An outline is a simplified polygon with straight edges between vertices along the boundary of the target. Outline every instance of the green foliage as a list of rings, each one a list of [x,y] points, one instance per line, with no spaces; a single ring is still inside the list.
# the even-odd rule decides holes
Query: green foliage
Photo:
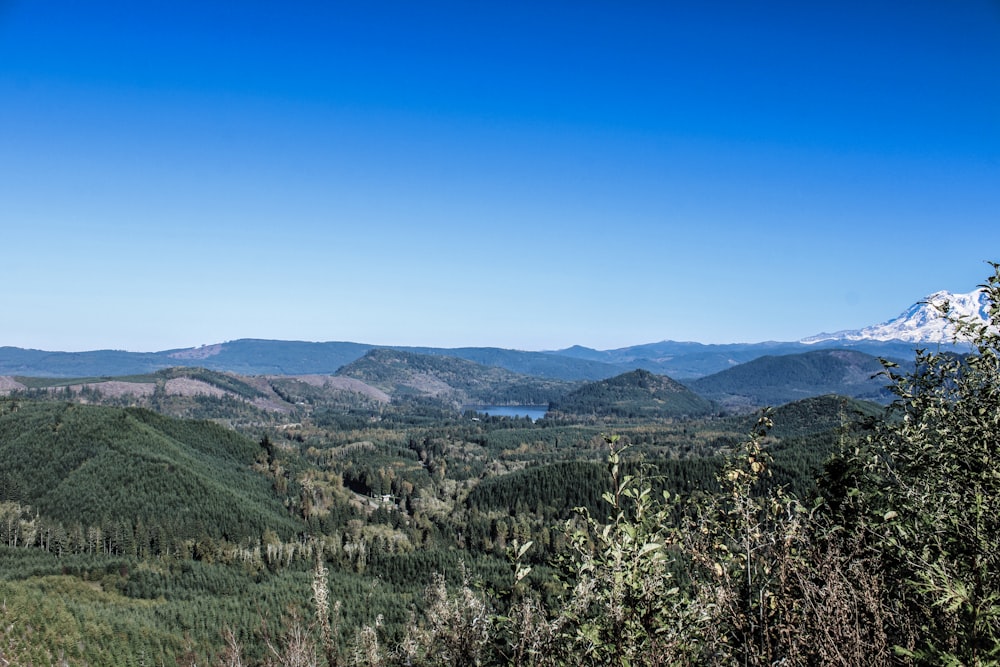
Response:
[[[913,373],[901,373],[892,362],[884,362],[896,399],[892,409],[899,418],[878,423],[866,442],[832,467],[838,476],[830,485],[844,490],[842,510],[846,524],[865,533],[870,549],[878,555],[899,608],[893,632],[901,654],[928,664],[991,665],[1000,662],[1000,481],[1000,339],[1000,265],[993,265],[994,273],[983,287],[989,300],[989,323],[951,318],[961,336],[972,340],[972,352],[964,356],[920,350]],[[946,305],[942,315],[950,318]]]
[[[613,483],[603,498],[613,513],[602,522],[583,510],[583,523],[572,529],[569,551],[562,561],[567,590],[560,602],[546,605],[529,596],[515,603],[504,618],[506,654],[512,665],[613,665],[722,664],[765,665],[888,664],[890,658],[882,629],[885,618],[881,582],[864,567],[854,567],[853,555],[815,514],[778,488],[764,483],[770,476],[771,458],[762,446],[771,422],[766,414],[720,469],[715,493],[682,499],[668,493],[654,494],[650,476],[626,473],[618,438],[610,438],[609,475]]]
[[[607,440],[610,450],[608,462],[612,488],[603,495],[613,513],[605,524],[583,510],[585,526],[572,534],[570,564],[576,579],[572,592],[560,615],[565,622],[557,630],[566,660],[579,660],[580,664],[609,665],[668,664],[683,657],[694,658],[698,651],[698,608],[675,581],[673,571],[684,556],[678,549],[680,534],[673,526],[669,493],[664,493],[661,499],[654,499],[651,487],[639,477],[624,473],[618,438],[611,435]]]
[[[44,521],[56,522],[66,531],[95,529],[119,543],[114,551],[138,549],[137,539],[147,545],[156,540],[162,548],[185,539],[222,538],[235,542],[245,538],[258,539],[268,529],[287,536],[298,528],[285,511],[267,479],[250,469],[260,448],[254,442],[212,423],[175,420],[143,409],[120,409],[70,404],[23,402],[17,411],[0,415],[0,500],[25,504],[37,510]]]
[[[180,653],[183,647],[182,638],[161,629],[152,629],[142,621],[149,620],[154,603],[132,600],[75,578],[63,576],[47,576],[16,583],[0,582],[0,661],[4,660],[5,650],[14,658],[0,664],[36,665],[59,664],[81,665],[86,664],[138,665],[143,658],[155,664]],[[5,639],[11,646],[4,650]]]
[[[483,511],[510,508],[516,516],[532,511],[554,517],[565,519],[574,508],[584,508],[592,514],[600,514],[604,508],[604,495],[611,490],[613,482],[606,467],[598,462],[571,461],[531,467],[481,481],[469,494],[467,502],[470,507]],[[721,460],[716,458],[693,458],[687,459],[658,460],[643,462],[621,460],[620,467],[623,474],[634,476],[643,473],[654,492],[658,493],[665,490],[672,494],[706,491],[714,487]]]
[[[844,428],[865,420],[870,420],[880,417],[884,414],[884,406],[874,403],[855,399],[840,395],[829,394],[795,401],[774,408],[772,415],[773,426],[768,433],[771,437],[790,438],[806,436],[827,432],[837,432]],[[752,426],[752,418],[744,422],[748,431]]]
[[[637,370],[616,377],[588,384],[570,393],[550,406],[551,411],[560,416],[566,416],[629,419],[668,419],[703,416],[714,412],[713,404],[666,376],[658,376],[644,370]]]
[[[892,398],[885,389],[885,381],[874,377],[881,369],[878,358],[853,350],[821,349],[803,353],[777,356],[764,356],[709,376],[693,380],[687,383],[694,391],[731,409],[751,410],[769,405],[777,405],[813,396],[835,394],[856,397],[885,404]]]

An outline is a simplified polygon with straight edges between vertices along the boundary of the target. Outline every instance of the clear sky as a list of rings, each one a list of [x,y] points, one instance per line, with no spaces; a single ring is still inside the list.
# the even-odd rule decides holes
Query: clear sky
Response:
[[[1000,3],[988,0],[787,2],[551,1],[515,2],[249,2],[0,0],[0,271],[0,344],[53,350],[118,349],[149,351],[250,338],[554,350],[576,344],[605,349],[669,339],[719,343],[785,340],[881,322],[937,289],[969,292],[991,271],[985,262],[1000,257]]]

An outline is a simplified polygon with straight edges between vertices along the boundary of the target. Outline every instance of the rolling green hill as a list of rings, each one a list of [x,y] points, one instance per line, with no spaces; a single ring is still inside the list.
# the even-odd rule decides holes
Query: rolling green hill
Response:
[[[417,347],[394,347],[399,350],[419,354],[460,358],[485,366],[502,368],[520,374],[536,377],[568,381],[592,381],[610,377],[631,367],[574,357],[555,353],[514,350],[493,347],[479,348],[439,348]]]
[[[640,369],[608,379],[588,384],[570,393],[564,398],[552,403],[550,409],[553,414],[577,417],[664,419],[703,416],[711,413],[714,408],[713,404],[669,377],[657,375]]]
[[[832,431],[855,424],[868,418],[883,414],[885,407],[876,403],[837,395],[829,394],[795,401],[775,408],[772,415],[774,426],[770,431],[771,435],[782,439],[806,436]],[[752,426],[751,420],[746,420],[746,431]]]
[[[732,410],[748,410],[768,405],[778,405],[806,398],[828,394],[835,394],[883,403],[890,401],[890,395],[885,391],[885,378],[875,377],[883,368],[876,357],[854,350],[828,349],[796,354],[762,357],[709,376],[688,382],[688,386],[700,395],[715,401]]]
[[[23,503],[37,511],[43,518],[71,526],[104,526],[115,524],[158,526],[169,541],[206,536],[235,542],[244,539],[259,539],[266,529],[291,536],[298,528],[273,493],[268,480],[250,468],[260,453],[259,444],[210,422],[180,421],[143,409],[126,409],[63,403],[6,400],[0,418],[0,501]]]

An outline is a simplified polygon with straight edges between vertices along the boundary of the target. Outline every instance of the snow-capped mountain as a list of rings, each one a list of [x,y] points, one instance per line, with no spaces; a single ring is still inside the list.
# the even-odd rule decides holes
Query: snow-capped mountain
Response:
[[[907,342],[948,344],[955,341],[954,329],[935,307],[945,302],[949,302],[952,315],[963,317],[971,317],[986,320],[988,304],[986,295],[982,288],[966,294],[956,294],[945,291],[939,291],[914,304],[898,316],[883,323],[856,330],[846,330],[833,333],[823,333],[803,339],[799,342],[811,344],[829,341],[858,341],[865,340],[888,341],[894,340]]]

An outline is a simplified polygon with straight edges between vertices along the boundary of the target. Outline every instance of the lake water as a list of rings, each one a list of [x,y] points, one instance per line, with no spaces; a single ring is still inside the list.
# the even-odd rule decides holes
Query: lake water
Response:
[[[549,406],[543,405],[523,405],[519,406],[465,406],[469,409],[492,416],[521,417],[528,417],[533,421],[543,418]]]

